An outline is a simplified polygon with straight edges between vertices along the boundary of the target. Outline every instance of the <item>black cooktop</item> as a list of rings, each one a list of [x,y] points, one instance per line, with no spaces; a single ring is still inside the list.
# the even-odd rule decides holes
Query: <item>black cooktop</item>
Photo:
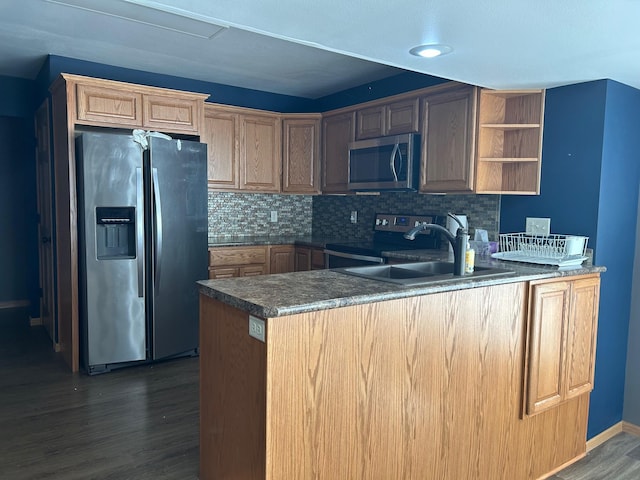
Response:
[[[380,256],[382,251],[429,249],[439,249],[441,244],[441,233],[427,230],[418,234],[414,240],[408,240],[403,237],[404,233],[414,226],[415,222],[423,221],[444,225],[444,217],[440,215],[409,215],[387,214],[376,214],[374,229],[373,240],[350,241],[330,243],[326,245],[326,249],[345,253]]]

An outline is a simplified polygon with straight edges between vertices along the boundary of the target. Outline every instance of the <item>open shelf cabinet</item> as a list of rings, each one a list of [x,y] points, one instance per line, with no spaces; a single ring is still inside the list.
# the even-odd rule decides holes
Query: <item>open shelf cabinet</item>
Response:
[[[478,122],[479,127],[476,164],[476,193],[527,194],[539,194],[541,162],[541,150],[544,112],[544,90],[503,90],[497,91],[481,89]]]

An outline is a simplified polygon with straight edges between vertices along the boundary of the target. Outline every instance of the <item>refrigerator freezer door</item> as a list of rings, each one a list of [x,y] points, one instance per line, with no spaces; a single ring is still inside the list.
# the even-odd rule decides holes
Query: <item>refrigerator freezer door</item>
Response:
[[[79,171],[80,277],[84,362],[90,374],[92,366],[104,366],[110,364],[142,360],[146,359],[145,302],[139,262],[145,255],[143,244],[139,237],[143,232],[140,223],[143,219],[141,210],[143,206],[140,196],[142,184],[142,154],[139,146],[133,142],[131,136],[109,133],[84,133],[78,138],[76,151]]]
[[[206,279],[208,275],[207,190],[206,145],[195,142],[150,138],[150,174],[153,192],[152,199],[152,237],[149,245],[155,258],[152,262],[153,318],[151,327],[152,359],[164,358],[195,350],[198,346],[199,301],[196,281]]]

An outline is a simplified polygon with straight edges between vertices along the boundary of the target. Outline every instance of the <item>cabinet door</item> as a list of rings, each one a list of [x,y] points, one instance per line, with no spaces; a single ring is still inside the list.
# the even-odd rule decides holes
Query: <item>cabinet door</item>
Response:
[[[240,189],[253,191],[274,192],[280,192],[281,162],[281,149],[280,120],[277,115],[240,115],[240,129],[241,133],[240,152]]]
[[[416,98],[392,103],[387,106],[385,110],[385,135],[394,135],[399,134],[414,133],[419,131],[419,98]]]
[[[146,128],[169,132],[181,132],[198,133],[200,125],[200,118],[202,105],[202,101],[193,99],[177,98],[173,96],[155,95],[147,95],[145,94],[143,98],[144,106],[143,125]]]
[[[311,249],[307,247],[296,247],[295,252],[295,271],[307,271],[311,270],[312,266],[311,261]]]
[[[283,181],[282,191],[289,193],[317,193],[321,190],[319,184],[320,164],[320,142],[319,138],[320,128],[319,117],[283,119]]]
[[[530,317],[528,351],[527,410],[528,415],[536,413],[559,404],[563,399],[563,387],[565,372],[565,364],[564,359],[565,347],[566,324],[569,314],[570,290],[570,284],[565,281],[533,284],[530,291]]]
[[[355,111],[326,117],[323,120],[323,133],[322,137],[323,147],[323,172],[322,193],[344,193],[348,192],[347,186],[348,178],[348,143],[355,140]]]
[[[239,186],[239,138],[238,115],[234,113],[219,111],[212,107],[205,105],[204,124],[200,140],[207,144],[207,167],[208,183],[210,188],[228,190],[237,190]]]
[[[599,299],[599,292],[600,278],[594,277],[573,281],[571,295],[571,304],[567,332],[566,363],[566,398],[574,397],[593,390],[593,385],[597,326]]]
[[[311,251],[311,269],[315,270],[318,269],[322,269],[326,268],[325,259],[324,249],[320,248],[312,248]]]
[[[385,106],[382,105],[373,107],[360,109],[356,113],[356,123],[357,127],[355,139],[359,140],[378,137],[385,135],[386,128],[385,126],[386,116],[385,114],[386,110]]]
[[[455,87],[449,92],[425,96],[422,101],[421,155],[420,192],[472,192],[474,182],[475,119],[477,100],[477,89],[471,86]]]
[[[121,89],[78,84],[76,88],[76,115],[79,123],[83,123],[124,126],[129,127],[143,127],[142,94]]]
[[[295,269],[295,247],[292,245],[284,245],[280,246],[272,246],[270,249],[270,266],[269,273],[273,274],[278,273],[284,273],[293,272]]]

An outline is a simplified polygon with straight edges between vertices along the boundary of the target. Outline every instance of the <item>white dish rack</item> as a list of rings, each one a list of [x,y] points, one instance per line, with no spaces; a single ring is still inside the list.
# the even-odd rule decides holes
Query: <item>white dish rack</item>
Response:
[[[586,252],[588,237],[582,236],[554,234],[548,235],[535,235],[524,233],[511,233],[507,234],[500,234],[499,252],[492,254],[493,258],[504,260],[540,264],[563,266],[571,266],[580,265],[587,257]]]

